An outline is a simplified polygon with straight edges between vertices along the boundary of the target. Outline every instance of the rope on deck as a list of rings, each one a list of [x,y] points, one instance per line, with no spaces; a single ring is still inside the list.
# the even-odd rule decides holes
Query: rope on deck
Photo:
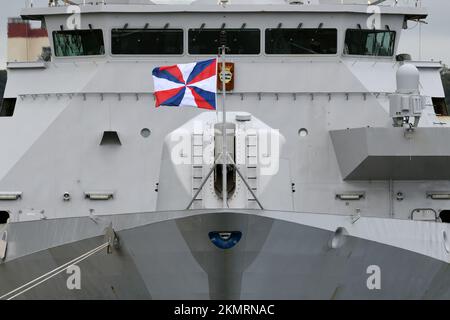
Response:
[[[79,263],[102,250],[108,247],[111,243],[107,242],[93,249],[74,259],[31,281],[23,285],[0,297],[0,300],[11,300],[23,294],[45,282],[49,280],[70,268],[70,267]]]

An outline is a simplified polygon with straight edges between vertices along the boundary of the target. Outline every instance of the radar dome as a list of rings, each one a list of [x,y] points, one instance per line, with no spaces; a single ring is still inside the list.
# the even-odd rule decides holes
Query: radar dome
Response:
[[[401,93],[409,93],[418,92],[419,90],[420,73],[416,66],[409,64],[404,64],[398,69],[396,77],[397,77],[397,91]]]

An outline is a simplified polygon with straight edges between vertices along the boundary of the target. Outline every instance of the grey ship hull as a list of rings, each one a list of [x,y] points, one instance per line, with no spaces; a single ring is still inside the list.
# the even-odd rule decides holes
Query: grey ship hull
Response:
[[[448,264],[414,252],[354,237],[348,236],[343,246],[332,250],[329,244],[335,233],[305,225],[264,217],[260,215],[225,212],[212,212],[181,218],[177,218],[117,231],[121,246],[110,255],[103,251],[78,264],[82,273],[82,290],[68,290],[66,284],[68,275],[63,273],[20,296],[16,299],[354,299],[450,299],[450,269]],[[33,253],[0,264],[0,296],[96,247],[104,242],[104,236],[96,236]],[[211,231],[242,231],[242,240],[233,249],[225,250],[214,247],[207,234]],[[368,290],[366,283],[369,276],[366,271],[368,265],[379,265],[382,271],[381,290]],[[17,230],[30,233],[41,221],[23,224]],[[46,226],[47,232],[51,233],[51,226],[61,229],[61,225],[55,222]],[[76,221],[64,221],[72,225],[77,225]]]

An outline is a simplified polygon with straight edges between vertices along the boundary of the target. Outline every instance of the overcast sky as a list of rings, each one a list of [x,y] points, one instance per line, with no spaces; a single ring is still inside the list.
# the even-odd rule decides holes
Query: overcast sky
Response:
[[[423,5],[429,9],[428,25],[422,25],[422,51],[421,59],[433,59],[450,65],[450,1],[446,0],[423,0]],[[19,16],[20,10],[29,0],[0,0],[0,69],[4,68],[5,64],[6,48],[7,18]],[[419,28],[418,26],[410,30],[403,32],[400,47],[400,52],[407,52],[412,54],[414,59],[419,59]],[[49,0],[34,0],[35,5],[40,4],[45,5]],[[411,26],[415,25],[410,23]]]

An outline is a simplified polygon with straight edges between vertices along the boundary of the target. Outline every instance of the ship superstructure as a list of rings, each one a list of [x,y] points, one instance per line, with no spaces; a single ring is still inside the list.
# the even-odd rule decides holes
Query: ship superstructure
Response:
[[[271,299],[449,298],[450,227],[450,176],[448,139],[450,123],[440,76],[441,63],[430,61],[414,61],[397,50],[401,33],[410,24],[427,18],[426,10],[416,6],[378,5],[376,10],[363,3],[343,4],[335,1],[262,4],[222,4],[200,1],[189,4],[166,5],[135,1],[112,1],[65,5],[53,1],[49,7],[23,9],[22,18],[43,21],[50,37],[52,57],[44,61],[8,64],[8,81],[0,116],[0,252],[0,296],[18,298]],[[151,71],[158,66],[197,61],[217,56],[220,37],[226,34],[228,75],[235,85],[227,91],[227,145],[238,170],[228,169],[226,207],[222,201],[222,177],[219,169],[210,171],[222,145],[220,113],[198,109],[156,108]],[[33,288],[13,290],[95,248],[95,254],[79,262],[82,273],[82,289],[69,290],[64,272]],[[382,288],[370,288],[367,281],[374,266],[381,271]]]

